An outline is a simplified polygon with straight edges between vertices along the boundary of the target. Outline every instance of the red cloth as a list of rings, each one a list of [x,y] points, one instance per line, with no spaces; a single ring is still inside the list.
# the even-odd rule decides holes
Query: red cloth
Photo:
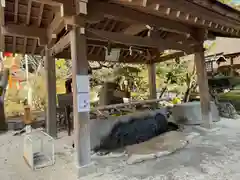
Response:
[[[5,52],[4,54],[4,58],[6,56],[7,57],[11,57],[13,54],[9,52]]]

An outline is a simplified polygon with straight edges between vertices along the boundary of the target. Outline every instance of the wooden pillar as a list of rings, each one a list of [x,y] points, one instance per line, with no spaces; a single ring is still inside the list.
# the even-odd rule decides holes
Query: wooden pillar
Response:
[[[86,47],[87,49],[86,43],[85,28],[73,27],[70,33],[71,46],[72,68],[73,103],[74,123],[74,140],[76,151],[76,162],[78,167],[84,166],[90,164],[91,159],[90,156],[90,140],[89,115],[89,111],[85,109],[85,110],[81,107],[83,100],[87,101],[89,104],[89,84],[88,69],[87,52]]]
[[[234,75],[234,71],[233,67],[234,61],[233,63],[234,59],[232,56],[230,59],[230,76],[233,77]]]
[[[49,49],[46,46],[45,48],[45,64],[47,87],[47,97],[48,103],[47,108],[47,112],[46,127],[47,133],[51,136],[55,138],[57,137],[57,126],[56,107],[56,74],[55,63],[55,59],[50,53]]]
[[[203,123],[203,126],[206,128],[211,128],[212,120],[211,110],[210,103],[210,96],[209,91],[207,74],[206,69],[204,51],[203,42],[202,40],[198,48],[196,48],[194,60],[195,60],[196,69],[197,73],[197,80],[199,87],[200,95],[201,107],[201,111]]]
[[[148,67],[148,74],[149,88],[150,94],[149,99],[156,99],[157,97],[156,82],[156,68],[155,64],[149,64],[147,65]]]

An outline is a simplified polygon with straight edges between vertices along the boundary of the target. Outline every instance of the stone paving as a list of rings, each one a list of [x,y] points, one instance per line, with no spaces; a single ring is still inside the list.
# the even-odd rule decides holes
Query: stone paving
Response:
[[[240,179],[240,120],[233,120],[223,119],[215,125],[220,129],[216,131],[206,133],[205,132],[191,141],[185,148],[167,156],[133,165],[127,165],[126,163],[127,157],[109,158],[93,158],[93,161],[96,162],[97,172],[80,178],[86,180],[155,180],[236,180]],[[61,133],[59,139],[55,141],[56,153],[56,164],[53,166],[34,171],[31,170],[25,163],[22,156],[23,155],[22,148],[23,136],[12,136],[12,132],[8,132],[8,133],[0,135],[0,179],[7,180],[77,180],[75,166],[73,163],[73,153],[71,149],[64,148],[64,144],[71,145],[72,141],[72,137],[68,137],[63,133]]]

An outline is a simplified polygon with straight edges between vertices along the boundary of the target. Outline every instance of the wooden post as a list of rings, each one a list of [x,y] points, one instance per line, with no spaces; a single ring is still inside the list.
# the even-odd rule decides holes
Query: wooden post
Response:
[[[47,98],[48,102],[47,111],[47,116],[46,125],[47,133],[51,136],[55,138],[57,137],[57,126],[56,107],[56,77],[55,60],[50,53],[49,49],[46,46],[45,48],[45,68],[46,72],[47,88]]]
[[[201,107],[201,111],[203,123],[203,126],[206,128],[211,128],[212,123],[212,119],[210,103],[210,97],[208,84],[208,80],[207,76],[205,60],[203,42],[203,36],[199,38],[200,43],[199,47],[196,48],[194,60],[195,60],[197,75],[197,79],[199,87],[200,95]]]
[[[156,82],[156,68],[155,64],[148,64],[148,72],[149,88],[150,94],[149,99],[156,99],[157,97]]]
[[[86,42],[85,29],[81,27],[81,28],[77,27],[73,27],[70,33],[71,46],[72,68],[72,72],[73,102],[74,124],[74,136],[76,152],[76,161],[78,167],[89,165],[91,160],[90,155],[90,142],[89,115],[89,111],[83,111],[78,108],[81,104],[82,101],[80,96],[82,95],[79,89],[85,88],[89,85],[88,72],[87,49]],[[79,82],[79,79],[82,79],[83,77],[85,82]],[[89,96],[89,92],[85,92],[85,95]],[[87,80],[85,79],[87,76]]]
[[[234,59],[232,56],[230,59],[230,76],[233,77],[234,77],[234,71],[233,67],[234,61],[233,63]]]
[[[26,67],[25,65],[26,69],[26,77],[28,92],[28,96],[27,101],[28,99],[28,106],[29,104],[31,108],[32,106],[32,88],[29,82],[29,70],[28,65],[29,67],[28,59],[28,55],[25,54],[24,59],[25,57],[25,61]]]

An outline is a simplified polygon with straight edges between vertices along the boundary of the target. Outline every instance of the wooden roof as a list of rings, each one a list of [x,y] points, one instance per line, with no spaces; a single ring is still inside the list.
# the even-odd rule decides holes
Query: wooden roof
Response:
[[[199,45],[199,40],[195,35],[196,29],[202,29],[206,30],[205,39],[210,39],[216,36],[240,38],[240,12],[215,0],[108,0],[75,0],[2,0],[0,11],[1,19],[1,42],[0,46],[2,50],[15,53],[42,54],[45,45],[52,49],[52,53],[57,57],[70,58],[69,41],[69,32],[72,26],[80,26],[86,23],[86,28],[88,59],[94,61],[104,61],[106,49],[111,49],[112,47],[121,48],[119,62],[142,63],[158,62],[170,59],[176,56],[182,56],[186,53],[189,54],[193,53],[195,45]],[[163,55],[163,51],[169,49],[180,51],[170,55]],[[85,11],[86,15],[74,13],[77,6],[81,12]]]

